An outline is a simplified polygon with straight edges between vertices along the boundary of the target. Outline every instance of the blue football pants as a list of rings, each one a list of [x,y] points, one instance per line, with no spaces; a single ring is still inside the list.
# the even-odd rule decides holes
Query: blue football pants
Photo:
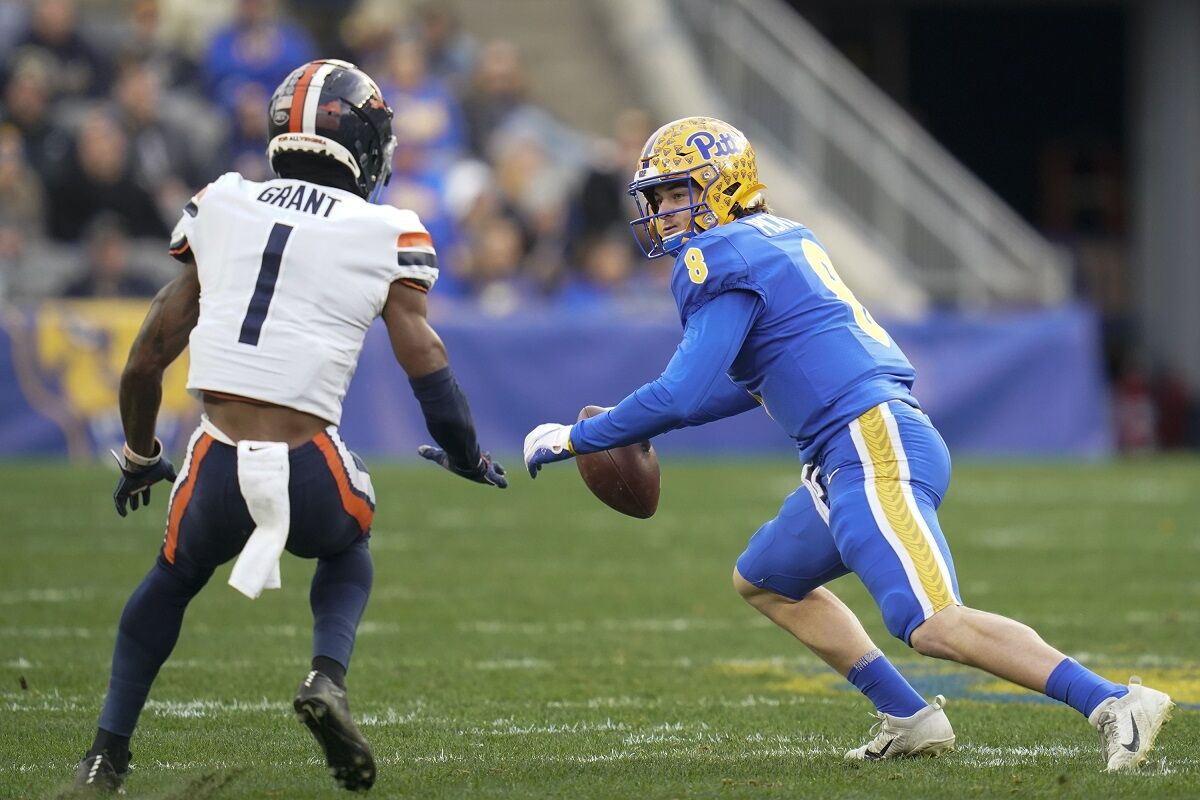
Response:
[[[891,401],[868,410],[835,434],[823,448],[816,465],[805,465],[803,485],[785,499],[777,517],[766,523],[754,534],[737,562],[738,573],[748,582],[785,597],[798,600],[825,583],[852,571],[860,578],[878,605],[889,632],[908,644],[915,628],[942,608],[961,603],[953,561],[936,514],[950,480],[951,463],[944,441],[923,412],[901,401]]]

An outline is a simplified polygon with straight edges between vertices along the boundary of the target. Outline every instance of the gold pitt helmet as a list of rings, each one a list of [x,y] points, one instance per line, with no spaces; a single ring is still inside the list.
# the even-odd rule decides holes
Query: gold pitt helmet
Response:
[[[641,153],[636,172],[628,190],[638,204],[639,217],[631,222],[640,245],[650,258],[676,253],[688,239],[700,232],[731,221],[735,205],[745,209],[757,200],[765,185],[759,183],[755,153],[748,140],[738,129],[718,119],[698,116],[684,118],[668,123],[651,135]],[[653,195],[654,187],[689,181],[691,221],[685,230],[664,240],[661,233],[661,219]],[[644,232],[645,242],[637,233],[639,225]],[[672,214],[686,209],[674,209]]]

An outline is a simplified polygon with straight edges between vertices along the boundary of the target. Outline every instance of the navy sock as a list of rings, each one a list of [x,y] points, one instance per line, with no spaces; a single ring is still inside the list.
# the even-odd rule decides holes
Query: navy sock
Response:
[[[1090,671],[1071,658],[1065,658],[1050,674],[1044,692],[1047,696],[1071,706],[1086,717],[1090,716],[1095,707],[1109,697],[1121,697],[1128,693],[1127,687],[1109,681]]]
[[[118,628],[108,691],[99,722],[100,729],[125,738],[131,736],[157,673],[172,651],[178,638],[187,605],[203,586],[208,576],[187,578],[159,559],[143,579],[126,604]]]
[[[345,666],[332,659],[325,656],[317,656],[312,659],[312,668],[320,672],[328,677],[338,686],[345,689]]]
[[[367,545],[367,538],[363,537],[334,557],[320,560],[314,573],[310,590],[310,603],[314,619],[313,640],[314,669],[316,658],[323,657],[329,659],[345,668],[349,665],[358,625],[367,603],[373,580],[373,564]]]
[[[928,705],[895,668],[878,648],[866,654],[856,662],[847,675],[847,679],[869,699],[880,712],[899,717],[910,717]]]
[[[115,734],[102,728],[98,728],[92,747],[86,752],[86,758],[102,753],[106,755],[112,763],[116,772],[121,773],[126,771],[130,758],[129,743],[131,737]]]

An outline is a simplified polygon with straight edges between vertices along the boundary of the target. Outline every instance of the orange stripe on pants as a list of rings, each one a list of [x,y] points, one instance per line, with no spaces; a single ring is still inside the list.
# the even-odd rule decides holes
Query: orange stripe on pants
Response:
[[[355,519],[364,533],[369,529],[373,518],[373,512],[368,502],[354,493],[351,488],[346,473],[346,469],[336,447],[328,433],[321,432],[313,440],[321,451],[337,485],[344,509]]]
[[[193,451],[189,470],[184,483],[179,490],[172,503],[169,513],[167,534],[164,546],[164,556],[169,563],[174,564],[180,523],[192,496],[200,467],[214,440],[206,434],[200,437]]]

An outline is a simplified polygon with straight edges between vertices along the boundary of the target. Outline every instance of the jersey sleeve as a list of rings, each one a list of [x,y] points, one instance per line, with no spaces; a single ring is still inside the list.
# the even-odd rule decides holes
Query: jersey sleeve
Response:
[[[199,213],[200,203],[212,184],[209,184],[196,193],[185,205],[180,217],[171,234],[168,251],[171,256],[182,262],[187,262],[193,259],[193,255],[191,251],[191,240],[195,220]]]
[[[204,206],[206,197],[210,200],[218,186],[230,186],[242,180],[241,175],[235,172],[227,172],[197,192],[185,205],[178,221],[171,234],[168,251],[171,256],[182,262],[190,262],[194,257],[193,249],[195,244],[193,234],[196,221]]]
[[[683,324],[700,308],[715,297],[728,291],[739,290],[751,292],[766,301],[766,292],[752,275],[749,262],[727,238],[722,236],[707,236],[694,238],[677,257],[673,271],[672,288]]]
[[[427,292],[433,287],[439,276],[438,261],[431,236],[413,213],[409,212],[403,215],[396,241],[396,249],[394,269],[391,275],[390,282],[400,281],[417,290]]]

